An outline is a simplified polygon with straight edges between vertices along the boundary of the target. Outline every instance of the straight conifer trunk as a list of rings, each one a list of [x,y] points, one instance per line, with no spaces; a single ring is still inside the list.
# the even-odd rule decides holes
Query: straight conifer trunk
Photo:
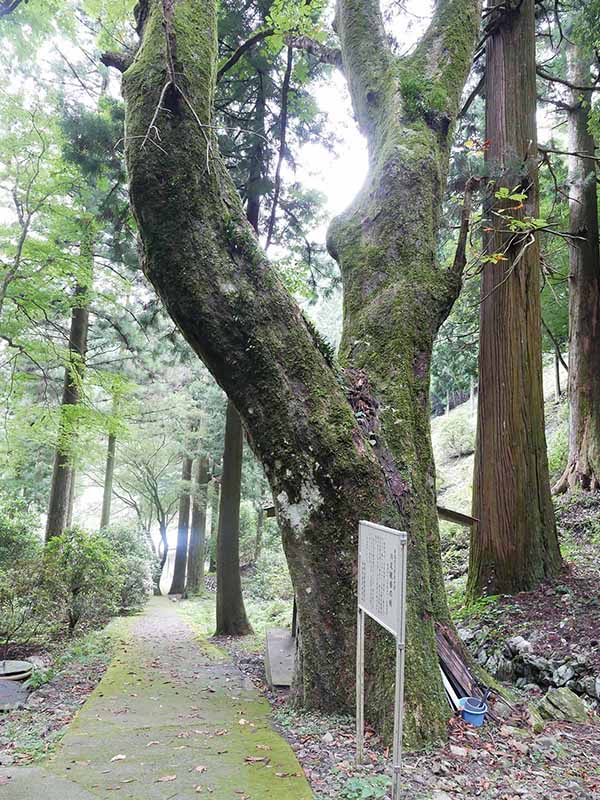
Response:
[[[196,459],[194,467],[194,491],[192,501],[192,510],[190,530],[190,539],[188,553],[187,590],[188,594],[197,594],[202,591],[204,584],[204,569],[206,546],[206,517],[208,494],[208,485],[210,478],[210,474],[208,458],[204,456]]]
[[[569,151],[590,156],[584,157],[569,156],[568,165],[570,232],[574,238],[569,240],[569,363],[568,386],[569,410],[569,455],[565,472],[554,488],[556,493],[578,489],[596,492],[600,487],[600,253],[597,196],[597,177],[595,141],[589,129],[593,92],[578,89],[570,91],[570,110],[568,114],[569,136]],[[568,81],[577,86],[589,86],[591,57],[580,45],[567,42]]]
[[[509,219],[538,218],[535,33],[534,0],[525,0],[507,11],[502,1],[496,0],[491,4],[498,7],[487,43],[486,82],[486,165],[489,183],[487,203],[487,255],[500,254],[500,260],[484,264],[481,288],[478,418],[475,466],[473,515],[480,522],[472,527],[468,588],[470,598],[485,594],[512,593],[531,589],[560,570],[561,562],[550,490],[544,424],[541,347],[540,271],[538,237],[530,230],[509,232]],[[503,189],[527,195],[522,205],[515,199],[499,200],[495,194]],[[505,220],[493,212],[505,213]]]
[[[178,530],[173,577],[169,594],[184,594],[186,589],[186,569],[188,554],[188,544],[190,513],[190,486],[193,460],[188,455],[184,455],[181,474],[182,488],[180,496],[178,514]]]
[[[239,548],[239,523],[241,478],[243,451],[243,430],[240,417],[230,400],[227,407],[224,443],[223,462],[217,543],[217,565],[216,635],[240,636],[252,633],[252,629],[247,619],[243,598],[240,571]]]
[[[103,492],[103,497],[100,526],[101,529],[108,527],[110,523],[114,472],[116,445],[116,433],[110,432],[108,437],[108,441]]]
[[[65,369],[59,424],[53,467],[45,538],[47,542],[54,536],[60,536],[70,523],[69,518],[72,513],[72,492],[74,492],[74,476],[72,467],[74,436],[75,438],[73,408],[79,404],[81,397],[81,386],[84,374],[89,319],[88,302],[88,285],[81,283],[75,286],[75,302],[72,308],[68,350],[68,360]],[[81,255],[92,264],[93,260],[93,239],[84,237],[81,244]]]

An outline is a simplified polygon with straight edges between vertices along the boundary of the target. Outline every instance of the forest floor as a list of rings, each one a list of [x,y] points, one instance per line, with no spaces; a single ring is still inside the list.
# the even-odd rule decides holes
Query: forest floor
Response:
[[[104,677],[68,727],[56,755],[35,765],[0,767],[0,800],[106,800],[115,796],[137,800],[188,800],[200,796],[212,796],[221,800],[308,800],[313,795],[291,748],[270,724],[270,706],[223,650],[210,643],[177,613],[175,605],[165,598],[154,598],[144,613],[128,622],[127,644],[120,643]]]
[[[478,730],[455,718],[450,719],[447,742],[443,747],[406,754],[404,759],[402,800],[461,800],[466,797],[492,800],[600,800],[600,728],[591,715],[589,725],[549,722],[541,733],[535,734],[519,718],[496,724],[489,722]],[[294,709],[289,703],[289,691],[271,689],[266,685],[263,650],[257,648],[261,636],[255,636],[238,639],[214,638],[210,640],[228,650],[238,666],[268,699],[274,709],[273,718],[277,727],[288,740],[310,783],[315,800],[389,800],[391,753],[372,731],[367,731],[366,765],[355,765],[355,725],[352,717],[333,717]],[[178,603],[178,611],[206,634],[214,629],[214,595],[210,593],[206,597]]]

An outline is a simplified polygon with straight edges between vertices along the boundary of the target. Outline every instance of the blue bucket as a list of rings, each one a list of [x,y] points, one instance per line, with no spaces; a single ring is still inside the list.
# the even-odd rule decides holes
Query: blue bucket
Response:
[[[468,723],[476,727],[483,725],[488,707],[483,701],[472,697],[467,697],[459,699],[459,706],[461,709],[462,718]]]

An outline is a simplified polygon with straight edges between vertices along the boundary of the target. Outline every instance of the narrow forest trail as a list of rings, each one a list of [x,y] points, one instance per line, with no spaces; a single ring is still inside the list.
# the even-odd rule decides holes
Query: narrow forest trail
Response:
[[[59,753],[39,766],[0,769],[0,800],[132,800],[189,800],[200,797],[212,797],[216,800],[309,800],[313,795],[289,745],[269,724],[270,707],[223,651],[201,638],[177,612],[175,605],[165,598],[153,598],[144,614],[131,621],[129,642],[117,651],[108,671],[66,731]]]

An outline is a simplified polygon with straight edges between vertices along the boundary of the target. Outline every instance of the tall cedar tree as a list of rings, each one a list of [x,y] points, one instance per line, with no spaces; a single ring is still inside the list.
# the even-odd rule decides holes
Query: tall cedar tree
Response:
[[[208,486],[211,475],[208,457],[203,456],[196,459],[194,466],[194,490],[192,500],[192,508],[188,555],[187,578],[187,592],[191,594],[198,594],[204,589],[204,567],[206,551],[206,526],[208,491]]]
[[[80,403],[84,376],[89,320],[89,300],[93,271],[93,253],[94,241],[92,222],[87,218],[83,223],[82,237],[80,252],[83,261],[89,272],[88,280],[80,280],[75,289],[69,336],[68,355],[65,370],[58,431],[54,459],[45,536],[46,542],[55,536],[62,535],[71,522],[74,494],[75,476],[73,466],[75,435],[73,409]]]
[[[469,595],[512,593],[533,588],[546,577],[558,573],[561,563],[549,483],[544,423],[541,347],[540,267],[538,238],[531,228],[511,230],[511,220],[521,221],[538,217],[537,170],[535,29],[534,0],[525,0],[513,8],[498,0],[498,10],[490,17],[486,67],[486,166],[488,175],[487,222],[487,251],[491,259],[497,253],[502,260],[485,263],[481,283],[478,421],[474,481],[474,517],[480,521],[472,528],[468,589]],[[498,199],[505,189],[518,199]],[[522,204],[517,196],[527,195]]]
[[[370,165],[367,182],[350,209],[333,223],[327,243],[341,266],[344,284],[343,371],[335,364],[262,253],[219,154],[212,120],[216,68],[216,0],[145,0],[138,5],[139,48],[122,81],[127,111],[126,151],[132,204],[142,239],[144,268],[180,329],[236,406],[270,482],[298,606],[302,642],[296,678],[298,698],[309,707],[351,710],[354,705],[357,528],[362,516],[409,532],[409,557],[406,740],[414,745],[444,736],[448,712],[437,665],[435,624],[453,634],[443,588],[429,422],[429,383],[432,342],[460,289],[462,262],[444,270],[436,260],[436,241],[454,123],[478,33],[480,10],[479,0],[439,0],[430,26],[410,55],[397,58],[390,49],[377,0],[338,0],[336,20],[342,60],[359,126],[368,140]],[[394,645],[386,634],[369,625],[367,655],[367,715],[387,735],[392,726]]]
[[[230,400],[227,405],[221,484],[216,566],[217,587],[216,608],[216,635],[242,636],[253,632],[247,618],[243,599],[240,570],[239,546],[240,528],[240,507],[243,447],[243,428],[240,416]]]
[[[569,259],[569,448],[568,462],[564,473],[553,489],[558,493],[577,488],[594,491],[600,489],[600,251],[597,198],[596,144],[590,130],[592,91],[584,88],[570,88],[568,119],[569,131],[569,151],[578,155],[569,157],[568,174],[570,222]],[[567,42],[568,81],[575,87],[590,86],[591,53],[578,44]]]
[[[178,512],[178,528],[176,548],[174,568],[170,591],[171,594],[184,594],[186,587],[186,569],[188,554],[188,546],[190,511],[190,489],[192,473],[192,459],[187,453],[183,456],[181,478],[182,483],[181,487]]]

